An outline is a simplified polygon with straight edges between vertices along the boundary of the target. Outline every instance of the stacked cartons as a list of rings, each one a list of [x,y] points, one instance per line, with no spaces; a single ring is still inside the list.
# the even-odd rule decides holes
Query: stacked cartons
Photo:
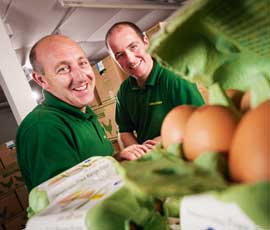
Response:
[[[111,140],[113,145],[115,146],[114,140],[117,138],[118,133],[118,129],[115,120],[116,96],[119,88],[122,82],[127,78],[127,74],[125,74],[111,57],[112,56],[107,56],[96,64],[93,68],[96,78],[96,97],[99,102],[97,106],[92,106],[93,111],[97,114],[99,121],[103,127],[107,137]]]
[[[94,93],[94,98],[92,102],[90,103],[90,107],[93,108],[94,108],[100,105],[101,103],[99,96],[97,92],[97,90],[95,86]]]
[[[105,102],[101,105],[94,109],[93,110],[96,114],[98,118],[99,121],[103,127],[106,135],[110,140],[117,138],[118,134],[118,130],[117,125],[115,121],[115,113],[116,105],[115,98],[112,98],[112,99]]]
[[[164,27],[166,22],[164,21],[165,22],[160,22],[150,28],[146,31],[145,32],[148,38],[150,38],[150,39],[156,34]]]
[[[127,75],[123,72],[112,58],[111,56],[106,57],[100,61],[94,66],[93,67],[96,78],[96,87],[98,95],[102,103],[115,97],[122,82],[126,79],[127,79]]]
[[[6,144],[2,144],[4,145],[0,145],[0,197],[0,229],[11,230],[19,230],[23,229],[27,219],[26,214],[26,209],[28,206],[28,193],[25,185],[23,182],[21,174],[17,163],[16,156],[16,148],[9,149]]]

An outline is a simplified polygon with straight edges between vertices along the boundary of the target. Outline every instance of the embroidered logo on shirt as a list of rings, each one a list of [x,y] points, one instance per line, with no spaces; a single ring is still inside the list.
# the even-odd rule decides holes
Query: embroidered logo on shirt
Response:
[[[162,101],[157,101],[155,102],[150,102],[149,104],[150,106],[159,105],[163,103]]]

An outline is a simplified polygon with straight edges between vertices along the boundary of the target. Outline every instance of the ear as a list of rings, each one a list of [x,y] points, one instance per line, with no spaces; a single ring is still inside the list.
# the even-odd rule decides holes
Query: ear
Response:
[[[33,71],[32,74],[33,80],[40,86],[44,89],[47,89],[48,87],[48,83],[44,76],[39,73],[35,71]]]
[[[146,34],[144,34],[143,39],[144,44],[148,47],[150,43],[149,39]]]

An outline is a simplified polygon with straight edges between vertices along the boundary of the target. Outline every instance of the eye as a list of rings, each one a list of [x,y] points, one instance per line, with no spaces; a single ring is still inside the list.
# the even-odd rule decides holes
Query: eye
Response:
[[[115,59],[117,60],[124,56],[124,54],[122,53],[118,53],[116,54],[115,55]]]
[[[56,71],[58,75],[59,74],[64,74],[70,72],[70,66],[66,65],[61,65],[63,66],[58,67]]]
[[[89,66],[89,61],[84,59],[79,62],[79,66],[84,67],[82,68],[87,67]]]
[[[133,44],[130,48],[132,52],[133,51],[137,50],[138,46],[137,44]]]

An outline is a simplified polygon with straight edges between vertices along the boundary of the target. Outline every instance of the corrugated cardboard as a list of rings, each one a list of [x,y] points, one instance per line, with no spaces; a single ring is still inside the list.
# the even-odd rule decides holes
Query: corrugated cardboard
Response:
[[[3,224],[6,230],[21,230],[25,228],[26,223],[27,219],[27,215],[26,212],[21,212],[21,213],[13,217],[7,221]]]
[[[97,91],[96,87],[95,86],[94,93],[94,100],[90,103],[90,107],[93,108],[94,108],[99,105],[101,104],[101,102],[98,94]]]
[[[0,223],[6,222],[5,221],[9,218],[10,218],[19,213],[23,210],[14,192],[11,192],[1,197],[0,200],[1,205],[0,208]]]
[[[17,162],[16,153],[16,149],[15,147],[11,149],[7,148],[6,144],[2,144],[1,146],[0,144],[0,158],[2,163],[4,167],[5,168],[9,167],[12,164],[16,162]],[[1,165],[0,167],[1,169]]]
[[[160,22],[150,28],[146,31],[145,32],[148,38],[150,38],[150,39],[156,34],[165,26],[165,22]]]
[[[26,210],[26,207],[27,209],[29,203],[28,200],[28,193],[27,189],[25,185],[24,185],[22,186],[21,186],[17,188],[16,189],[16,194],[18,198],[18,200],[19,200],[22,207]]]
[[[103,102],[109,100],[117,95],[118,90],[122,82],[127,78],[127,74],[124,73],[110,56],[107,56],[93,67],[96,78],[96,87],[98,95],[102,103]]]
[[[0,196],[10,191],[11,190],[13,190],[22,185],[24,185],[23,179],[22,178],[21,173],[17,164],[15,163],[11,165],[8,168],[0,170]]]
[[[118,130],[117,125],[115,121],[115,115],[116,103],[114,98],[106,103],[96,108],[94,111],[97,114],[99,122],[100,122],[104,129],[107,137],[111,139],[116,138],[117,138],[118,134]]]
[[[120,153],[121,149],[119,143],[118,144],[118,139],[116,138],[117,139],[112,139],[111,142],[113,146],[114,150],[114,154],[119,153]]]

